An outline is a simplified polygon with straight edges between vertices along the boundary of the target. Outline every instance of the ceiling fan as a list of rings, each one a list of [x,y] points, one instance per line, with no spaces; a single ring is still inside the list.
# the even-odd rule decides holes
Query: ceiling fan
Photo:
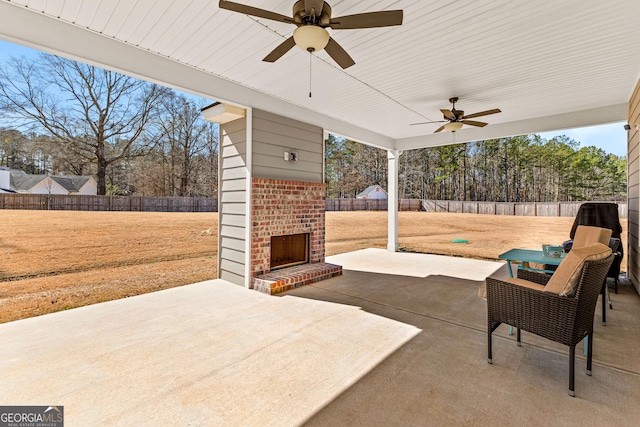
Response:
[[[278,46],[262,60],[268,62],[275,62],[296,45],[309,52],[315,52],[323,49],[344,69],[356,64],[348,54],[329,34],[325,28],[329,27],[334,30],[370,28],[401,25],[403,18],[403,10],[382,11],[363,13],[332,18],[330,5],[320,0],[299,0],[293,5],[292,17],[250,6],[224,0],[220,0],[219,8],[275,21],[293,24],[298,27],[291,36]]]
[[[433,132],[436,133],[444,130],[454,132],[462,128],[463,125],[469,125],[479,127],[484,127],[489,123],[469,120],[468,119],[499,113],[502,111],[499,109],[493,109],[467,115],[465,115],[463,110],[456,110],[455,104],[458,100],[458,97],[454,97],[449,99],[452,104],[452,110],[444,109],[440,110],[443,114],[445,120],[416,123],[411,125],[417,125],[435,123],[447,123]]]

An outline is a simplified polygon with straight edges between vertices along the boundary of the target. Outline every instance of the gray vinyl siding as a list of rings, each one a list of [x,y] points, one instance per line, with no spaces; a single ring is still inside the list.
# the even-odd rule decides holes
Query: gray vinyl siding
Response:
[[[640,132],[636,129],[636,125],[640,124],[640,81],[636,87],[629,105],[629,115],[628,122],[631,128],[628,132],[628,238],[628,264],[627,269],[628,275],[636,289],[640,289],[640,258],[639,247],[640,225],[640,148],[639,144],[640,136]]]
[[[318,127],[263,111],[253,109],[253,177],[262,178],[316,182],[323,182],[323,129]],[[284,160],[284,151],[295,151],[298,155],[298,162],[288,162]]]
[[[219,229],[219,277],[232,283],[244,286],[246,239],[246,205],[247,179],[248,171],[246,163],[246,119],[242,118],[220,126],[221,146],[220,154]]]

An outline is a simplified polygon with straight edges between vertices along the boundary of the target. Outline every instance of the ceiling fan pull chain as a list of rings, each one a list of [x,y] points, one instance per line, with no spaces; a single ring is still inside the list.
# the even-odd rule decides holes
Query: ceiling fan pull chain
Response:
[[[309,93],[309,98],[313,97],[312,96],[311,84],[312,80],[312,53],[313,52],[309,51]]]

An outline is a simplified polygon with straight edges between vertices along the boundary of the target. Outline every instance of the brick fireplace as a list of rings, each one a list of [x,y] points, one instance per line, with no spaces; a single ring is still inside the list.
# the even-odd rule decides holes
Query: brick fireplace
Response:
[[[325,183],[280,180],[261,178],[252,178],[251,199],[251,281],[255,289],[268,293],[276,293],[341,274],[341,267],[325,263]],[[283,268],[272,271],[271,262],[272,239],[286,236],[290,239],[297,235],[308,235],[308,263],[304,260],[294,262],[295,267]],[[279,249],[279,257],[283,257]]]
[[[272,294],[321,280],[342,273],[341,267],[325,263],[325,195],[324,172],[324,133],[323,128],[254,108],[243,108],[217,103],[203,109],[203,118],[220,124],[219,182],[218,274],[219,278],[244,287]],[[275,257],[271,257],[272,243],[275,250]]]

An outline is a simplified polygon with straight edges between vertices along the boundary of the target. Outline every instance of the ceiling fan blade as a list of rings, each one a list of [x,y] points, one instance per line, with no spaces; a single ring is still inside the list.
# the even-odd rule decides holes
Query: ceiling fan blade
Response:
[[[424,122],[414,123],[410,124],[410,126],[417,125],[429,124],[438,123],[446,123],[447,121],[442,120],[440,121],[432,121]]]
[[[263,61],[268,62],[274,62],[280,58],[296,45],[293,37],[290,37],[278,46],[263,59]]]
[[[472,118],[489,115],[499,113],[502,111],[499,109],[491,109],[493,110],[489,110],[481,112],[470,114],[463,117],[461,118],[463,119]]]
[[[443,116],[449,120],[453,120],[454,121],[457,119],[455,115],[451,110],[445,109],[441,109],[440,111],[442,112]]]
[[[435,133],[442,132],[440,131],[444,130],[445,126],[444,125],[442,126],[433,132]]]
[[[324,1],[322,0],[304,0],[305,10],[307,13],[311,14],[312,9],[313,9],[316,17],[320,15],[322,11],[324,3]]]
[[[290,23],[294,23],[293,18],[273,12],[258,8],[224,0],[219,0],[219,8],[228,10],[240,13],[257,17],[276,21],[281,22]]]
[[[355,62],[343,48],[332,38],[330,38],[325,50],[338,65],[345,69],[355,64]]]
[[[403,10],[392,10],[390,11],[383,11],[364,13],[331,18],[329,26],[333,29],[356,29],[381,27],[401,25],[403,20]]]
[[[462,121],[463,124],[468,125],[479,127],[483,127],[487,125],[489,123],[475,121],[465,120]]]

